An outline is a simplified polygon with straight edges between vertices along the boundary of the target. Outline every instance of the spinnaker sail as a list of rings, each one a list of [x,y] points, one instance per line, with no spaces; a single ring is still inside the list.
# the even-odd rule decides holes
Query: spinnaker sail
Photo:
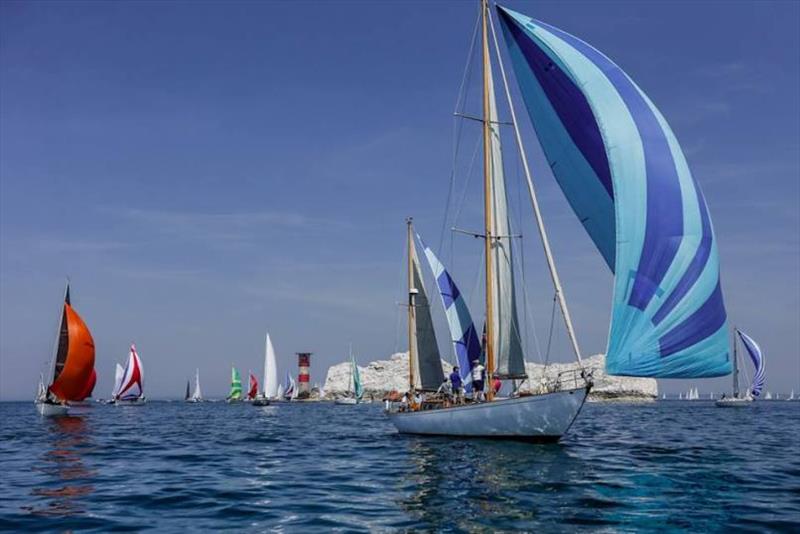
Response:
[[[232,367],[231,378],[231,387],[230,392],[227,398],[229,400],[241,400],[242,394],[242,387],[240,375],[238,370],[234,367]]]
[[[755,369],[750,391],[753,397],[759,397],[763,389],[765,382],[765,364],[763,354],[759,345],[749,336],[740,330],[736,329],[737,334],[738,334],[750,357]]]
[[[258,382],[256,377],[251,371],[249,374],[249,389],[247,395],[247,399],[251,400],[255,399],[258,393]]]
[[[719,274],[719,260],[714,232],[705,199],[666,120],[640,88],[615,63],[587,43],[559,29],[510,10],[497,7],[517,80],[542,148],[559,185],[586,230],[615,276],[613,304],[606,360],[607,372],[617,375],[681,378],[722,376],[731,373],[731,352]]]
[[[363,393],[363,388],[361,382],[359,370],[354,357],[351,353],[351,362],[353,386],[353,391],[356,399],[361,400]]]
[[[56,355],[53,367],[52,381],[47,390],[50,394],[60,401],[76,401],[83,400],[86,396],[87,387],[94,372],[95,350],[94,341],[88,328],[82,319],[71,305],[69,286],[67,286],[65,294]]]
[[[114,397],[117,400],[133,400],[143,397],[143,370],[140,359],[136,350],[135,345],[131,344],[129,356],[126,366],[124,370],[120,388]]]
[[[468,393],[472,392],[471,377],[472,362],[481,357],[481,345],[470,313],[464,298],[449,273],[434,253],[417,234],[418,238],[422,244],[424,253],[435,278],[447,320],[459,368],[459,374]]]

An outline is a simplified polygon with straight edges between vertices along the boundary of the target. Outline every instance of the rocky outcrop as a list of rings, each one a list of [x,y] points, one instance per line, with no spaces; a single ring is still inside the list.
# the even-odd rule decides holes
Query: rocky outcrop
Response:
[[[594,384],[589,399],[594,401],[599,400],[654,400],[658,395],[656,379],[610,376],[605,373],[604,355],[596,355],[584,359],[584,366],[591,371]],[[401,391],[407,389],[408,353],[395,353],[387,360],[374,361],[363,367],[359,365],[359,371],[366,398],[379,399],[392,390]],[[578,370],[577,363],[556,363],[545,366],[533,363],[527,363],[526,368],[529,378],[521,387],[522,391],[539,389],[543,383],[554,381],[560,377],[562,383],[567,384],[573,379],[570,372]],[[343,362],[329,368],[324,387],[325,399],[334,399],[345,395],[350,387],[350,362]],[[441,362],[446,375],[452,371],[452,365],[445,361]]]

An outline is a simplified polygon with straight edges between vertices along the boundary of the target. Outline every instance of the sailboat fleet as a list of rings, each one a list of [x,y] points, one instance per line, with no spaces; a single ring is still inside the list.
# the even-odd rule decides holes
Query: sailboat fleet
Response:
[[[612,375],[689,379],[733,375],[733,393],[715,401],[719,407],[746,406],[761,395],[765,381],[764,355],[756,341],[736,328],[731,352],[727,316],[723,303],[716,239],[705,199],[665,118],[632,79],[606,56],[580,39],[550,25],[499,6],[495,10],[524,105],[550,170],[615,279],[605,370]],[[387,404],[386,416],[400,433],[518,439],[536,442],[558,441],[576,421],[593,386],[591,370],[584,367],[580,346],[541,210],[507,74],[492,10],[487,0],[481,0],[477,29],[481,63],[481,113],[478,117],[459,111],[460,119],[480,122],[483,160],[481,226],[479,231],[453,230],[482,240],[483,306],[475,320],[450,271],[434,249],[425,243],[408,217],[405,230],[407,299],[405,303],[408,351],[407,390],[401,401]],[[516,260],[522,237],[509,216],[508,179],[504,171],[503,137],[511,137],[521,165],[530,208],[552,284],[553,295],[577,368],[546,383],[526,385],[525,325],[518,312],[519,276]],[[94,341],[87,325],[73,308],[67,284],[54,351],[48,371],[42,374],[34,404],[41,415],[66,415],[70,404],[91,397],[97,381]],[[238,369],[232,365],[228,403],[250,402],[255,407],[296,400],[299,388],[290,373],[279,384],[276,354],[269,333],[265,334],[263,380],[249,371],[246,392]],[[119,406],[145,404],[143,365],[135,345],[131,344],[126,365],[117,364],[110,403]],[[446,316],[450,346],[459,367],[447,378],[443,370],[425,277],[432,277]],[[359,369],[351,348],[348,392],[335,404],[358,405],[364,394]],[[739,389],[740,342],[754,367],[753,380],[743,393]],[[184,402],[203,402],[198,368],[193,381],[187,379]],[[695,386],[679,399],[700,400]],[[497,106],[499,93],[506,111]],[[417,247],[425,258],[424,270]]]

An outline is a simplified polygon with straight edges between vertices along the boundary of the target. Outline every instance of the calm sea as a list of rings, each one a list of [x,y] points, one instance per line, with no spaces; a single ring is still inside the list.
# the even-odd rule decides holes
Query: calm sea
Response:
[[[142,407],[89,406],[68,417],[43,419],[36,414],[32,403],[0,403],[0,530],[23,531],[156,530],[160,532],[220,531],[448,531],[526,530],[540,532],[583,529],[613,531],[800,531],[800,402],[760,402],[746,409],[717,409],[709,402],[664,402],[645,404],[588,404],[567,438],[557,445],[546,445],[400,436],[381,414],[381,405],[284,404],[265,408],[217,403],[152,402]]]

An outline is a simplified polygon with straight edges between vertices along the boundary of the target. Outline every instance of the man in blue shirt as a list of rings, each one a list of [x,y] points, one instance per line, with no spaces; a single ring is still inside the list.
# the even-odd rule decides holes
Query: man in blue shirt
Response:
[[[457,404],[463,402],[463,386],[461,377],[459,373],[459,367],[454,365],[452,373],[449,376],[452,388],[453,395],[455,396]]]

